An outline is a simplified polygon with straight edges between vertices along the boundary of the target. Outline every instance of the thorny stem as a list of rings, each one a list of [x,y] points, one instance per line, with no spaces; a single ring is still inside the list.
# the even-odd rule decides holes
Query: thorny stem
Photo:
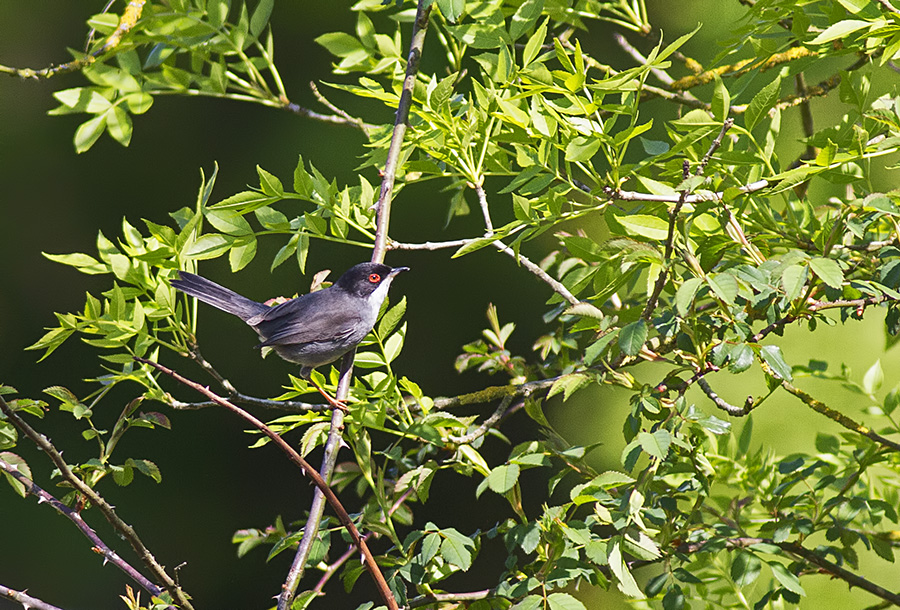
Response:
[[[60,608],[29,595],[24,591],[17,591],[0,584],[0,598],[4,598],[20,603],[25,610],[64,610]]]
[[[399,610],[396,602],[382,574],[366,544],[351,518],[329,485],[305,459],[279,435],[257,418],[203,386],[158,363],[144,358],[134,357],[135,360],[152,367],[170,376],[176,380],[200,393],[243,419],[270,439],[288,458],[293,464],[300,468],[303,474],[312,480],[318,490],[322,492],[340,521],[364,556],[364,564],[375,582],[384,601],[391,610]]]
[[[153,596],[159,596],[163,593],[162,589],[142,575],[139,571],[129,564],[106,544],[86,522],[80,513],[62,503],[54,496],[39,486],[15,466],[0,457],[0,469],[23,485],[25,491],[38,499],[38,503],[46,503],[72,522],[92,544],[92,550],[104,557],[104,562],[108,561],[120,569],[131,579]]]
[[[384,262],[387,243],[393,190],[408,122],[413,90],[423,49],[431,7],[431,3],[424,0],[419,0],[406,67],[406,73],[395,119],[395,123],[385,165],[379,198],[376,204],[377,226],[371,262]],[[291,606],[311,548],[313,540],[317,537],[324,504],[320,494],[325,489],[316,492],[297,552],[277,604],[278,610],[287,610]],[[320,473],[324,482],[331,479],[342,439],[344,413],[336,408],[332,414],[332,418]],[[343,357],[336,398],[340,402],[348,396],[352,379],[355,348]],[[399,607],[388,589],[386,603],[391,610]]]
[[[64,479],[98,508],[105,518],[120,536],[126,540],[148,569],[161,584],[163,589],[173,595],[179,606],[186,610],[193,610],[193,607],[182,589],[166,572],[143,543],[134,529],[119,517],[112,506],[106,500],[74,474],[60,453],[47,437],[37,432],[18,415],[0,395],[0,410],[13,425],[39,447],[53,462]]]

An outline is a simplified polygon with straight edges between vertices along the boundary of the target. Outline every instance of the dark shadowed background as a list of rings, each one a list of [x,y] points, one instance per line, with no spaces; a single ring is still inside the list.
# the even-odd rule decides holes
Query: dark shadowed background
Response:
[[[96,294],[110,285],[108,276],[87,276],[43,258],[40,253],[94,252],[98,230],[114,239],[125,217],[141,229],[141,218],[166,224],[169,212],[194,203],[202,169],[209,177],[216,162],[220,171],[212,200],[220,200],[256,182],[256,164],[289,182],[299,154],[340,184],[354,183],[363,137],[353,129],[318,123],[280,111],[232,101],[159,97],[148,114],[136,118],[132,145],[126,149],[105,136],[86,154],[76,155],[71,141],[80,116],[48,117],[53,91],[85,84],[76,73],[41,82],[0,78],[0,281],[0,382],[16,387],[22,396],[40,398],[43,387],[62,384],[82,396],[94,388],[87,379],[102,373],[97,352],[73,339],[40,364],[37,353],[21,351],[55,323],[53,313],[80,310],[86,290]],[[222,411],[169,412],[172,431],[132,431],[120,451],[154,461],[164,473],[161,485],[141,476],[126,489],[105,481],[101,490],[170,571],[173,567],[199,608],[265,608],[272,603],[291,559],[287,552],[267,564],[260,548],[239,561],[229,538],[238,528],[267,526],[279,514],[288,522],[303,518],[312,489],[271,447],[253,450],[240,422]],[[502,322],[515,321],[512,350],[531,358],[531,342],[540,332],[549,290],[500,254],[485,250],[450,262],[449,253],[390,253],[387,262],[413,268],[394,283],[393,298],[408,297],[408,344],[393,370],[418,382],[429,396],[453,395],[484,387],[491,379],[475,373],[457,374],[452,365],[461,345],[479,338],[489,301],[497,305]],[[126,579],[113,566],[104,566],[71,524],[31,498],[21,499],[0,483],[0,582],[69,609],[119,609]],[[70,59],[64,48],[83,46],[87,17],[101,8],[101,2],[0,0],[0,64],[38,68]],[[327,31],[353,31],[356,16],[342,3],[294,2],[278,2],[273,17],[276,57],[292,101],[319,110],[307,83],[332,80],[329,54],[312,40]],[[205,353],[244,393],[277,396],[292,366],[273,358],[260,360],[252,332],[234,318],[208,308],[201,312],[200,340]],[[885,367],[887,388],[893,386],[900,372],[896,351],[886,354],[878,311],[863,323],[811,333],[793,328],[783,346],[792,364],[838,353],[860,376],[880,356]],[[564,404],[555,400],[547,410],[560,432],[579,444],[606,440],[597,457],[597,466],[619,467],[623,406],[615,390],[591,389]],[[478,214],[456,219],[444,230],[448,198],[435,187],[407,189],[396,200],[390,234],[400,241],[421,241],[474,235],[481,230]],[[714,0],[670,3],[659,0],[651,19],[670,41],[704,21],[708,24],[685,50],[704,63],[717,53],[717,33],[744,12],[736,1]],[[468,531],[492,528],[506,501],[491,493],[475,500],[476,479],[458,478],[433,485],[430,505],[416,508],[417,518]],[[257,299],[307,290],[309,282],[289,263],[270,274],[268,262],[280,244],[270,243],[249,267],[233,277],[223,260],[201,264],[202,273]],[[756,417],[756,434],[775,441],[786,454],[792,445],[811,447],[821,421],[789,398],[780,397]],[[73,462],[96,451],[69,414],[51,411],[39,425]],[[336,274],[369,256],[369,251],[317,241],[309,257],[308,270],[332,269]],[[391,112],[322,87],[332,100],[369,120],[391,120]],[[29,460],[38,481],[51,489],[48,462],[24,441],[16,450]],[[97,424],[111,424],[130,397],[124,389],[104,401]],[[477,567],[449,584],[464,590],[491,584]],[[833,405],[855,413],[867,405],[823,385]],[[835,600],[844,589],[823,580],[808,600]],[[722,394],[737,399],[763,387],[761,373],[754,388],[723,385]],[[478,562],[495,567],[506,559],[500,548],[484,548]],[[96,517],[87,519],[126,558],[131,555]],[[624,63],[608,39],[598,36],[593,50],[608,49],[608,63]],[[358,601],[375,597],[365,576],[357,583]],[[522,413],[506,433],[532,426]],[[189,376],[198,372],[186,362],[168,361]],[[663,375],[646,364],[638,373],[652,379]],[[488,459],[504,460],[508,449],[498,446]],[[553,247],[550,239],[528,252],[540,259],[539,246]],[[651,101],[647,114],[669,109]],[[188,391],[178,387],[176,396],[193,401]],[[370,169],[365,176],[375,185],[379,177]],[[438,46],[426,41],[426,59]],[[785,125],[796,123],[796,116],[786,113]],[[19,607],[0,599],[0,609]],[[599,230],[588,221],[585,228],[593,235]],[[469,412],[488,411],[494,407],[483,405]],[[523,479],[538,489],[543,481]],[[715,407],[695,397],[711,413]],[[830,98],[813,104],[836,104]]]

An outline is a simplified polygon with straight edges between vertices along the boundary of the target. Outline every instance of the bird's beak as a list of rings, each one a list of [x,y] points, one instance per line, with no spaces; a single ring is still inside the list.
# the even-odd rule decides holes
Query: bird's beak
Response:
[[[396,267],[398,268],[393,268],[389,274],[390,278],[391,277],[395,276],[401,272],[407,271],[411,270],[407,267]]]

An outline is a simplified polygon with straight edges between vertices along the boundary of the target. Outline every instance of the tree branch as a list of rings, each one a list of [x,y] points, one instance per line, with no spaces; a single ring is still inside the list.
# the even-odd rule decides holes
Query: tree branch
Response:
[[[36,497],[39,504],[46,503],[72,522],[92,544],[92,550],[104,557],[104,563],[109,562],[121,569],[124,573],[152,596],[159,596],[164,592],[161,588],[150,581],[109,547],[84,520],[80,513],[70,508],[61,502],[54,496],[39,486],[14,465],[6,461],[0,455],[0,469],[8,474],[24,486],[26,492]]]
[[[178,583],[171,578],[140,539],[135,530],[117,515],[112,505],[74,474],[60,453],[46,437],[36,431],[17,414],[0,395],[0,410],[16,428],[35,443],[51,460],[59,470],[63,478],[97,507],[110,524],[122,538],[126,540],[148,569],[163,585],[163,589],[173,595],[179,606],[187,610],[194,610],[187,596]]]
[[[18,603],[26,610],[63,610],[63,609],[31,596],[23,591],[17,591],[0,584],[0,598],[5,598]]]
[[[172,377],[181,383],[195,390],[243,419],[270,439],[288,458],[292,463],[300,468],[302,473],[309,478],[324,495],[340,521],[364,556],[364,564],[375,582],[384,601],[390,610],[399,610],[396,602],[373,556],[351,518],[327,482],[319,474],[298,452],[260,420],[203,386],[184,377],[175,371],[156,362],[135,356],[134,360],[152,367]],[[334,412],[340,413],[339,409]]]
[[[37,70],[26,68],[14,68],[0,65],[0,73],[5,73],[11,76],[17,76],[24,79],[46,79],[61,74],[80,70],[94,63],[97,59],[116,48],[121,43],[122,39],[134,26],[140,17],[146,0],[129,0],[116,28],[109,36],[104,44],[97,51],[66,63]]]

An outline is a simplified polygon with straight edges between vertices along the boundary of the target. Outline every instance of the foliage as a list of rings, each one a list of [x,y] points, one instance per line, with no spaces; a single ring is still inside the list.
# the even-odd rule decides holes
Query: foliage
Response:
[[[798,604],[820,570],[891,602],[865,577],[863,556],[894,562],[899,499],[898,386],[883,396],[880,365],[858,382],[829,361],[798,364],[779,339],[785,328],[854,323],[871,307],[886,308],[886,345],[893,346],[900,328],[900,194],[882,187],[875,169],[900,147],[900,97],[871,91],[900,50],[900,13],[875,0],[751,2],[708,71],[680,51],[692,34],[664,42],[640,1],[436,1],[428,25],[430,72],[417,74],[394,192],[425,180],[451,193],[448,222],[479,207],[485,232],[456,242],[421,234],[421,243],[389,242],[389,250],[451,250],[456,258],[487,248],[512,257],[548,284],[547,334],[532,338],[534,354],[513,354],[507,344],[515,329],[491,305],[483,338],[464,346],[456,368],[507,374],[509,384],[443,400],[391,367],[406,341],[426,341],[405,332],[405,300],[391,306],[357,355],[346,435],[354,459],[334,476],[337,491],[362,498],[359,528],[390,541],[379,559],[398,602],[441,607],[447,578],[474,568],[484,545],[503,545],[510,555],[504,566],[480,566],[495,580],[470,608],[583,609],[573,587],[586,583],[619,590],[639,606],[722,608]],[[123,223],[121,238],[98,237],[97,254],[46,255],[83,273],[110,275],[110,288],[98,296],[88,294],[82,312],[57,314],[59,324],[32,346],[47,356],[75,334],[103,354],[100,389],[83,399],[56,385],[46,392],[84,425],[84,435],[99,442],[99,456],[73,468],[93,488],[109,473],[122,486],[138,471],[160,481],[160,471],[146,459],[110,460],[115,443],[130,426],[170,426],[169,416],[136,410],[143,400],[183,407],[134,356],[170,362],[176,353],[202,361],[196,346],[196,310],[166,282],[180,269],[195,271],[198,261],[227,256],[234,273],[253,263],[260,240],[275,240],[281,248],[267,266],[297,264],[302,273],[316,239],[368,247],[375,240],[377,190],[361,173],[358,185],[341,187],[300,158],[290,185],[259,167],[259,187],[214,200],[215,173],[201,184],[195,208],[174,211],[170,225]],[[254,6],[182,0],[151,4],[117,50],[82,70],[94,85],[57,92],[61,111],[92,114],[75,135],[76,150],[87,150],[105,130],[124,145],[132,138],[129,114],[145,112],[159,94],[212,95],[287,107],[267,24],[272,1]],[[358,1],[356,31],[324,34],[317,41],[335,56],[333,88],[369,100],[373,109],[397,109],[407,65],[402,41],[413,15],[411,4]],[[545,399],[599,384],[628,390],[630,411],[621,423],[625,444],[619,467],[596,472],[587,447],[573,446],[553,430],[544,414]],[[785,455],[753,436],[752,418],[735,431],[732,417],[746,416],[782,389],[847,431],[815,436],[816,452]],[[480,481],[477,494],[498,493],[510,504],[490,531],[465,532],[415,518],[415,504],[428,502],[431,486],[450,486],[459,475]],[[873,406],[862,425],[793,385],[811,376],[854,387]],[[632,51],[633,65],[618,69],[601,62],[590,39],[610,24],[637,37],[647,54]],[[239,554],[269,544],[271,556],[295,548],[303,529],[277,521],[271,528],[235,533]],[[326,442],[329,417],[306,409],[270,422],[278,432],[302,429],[304,455]],[[505,462],[493,465],[483,456],[485,444],[507,442],[501,427],[514,412],[537,422],[542,435],[510,447]],[[90,412],[111,386],[132,383],[135,396],[111,432],[94,427]],[[770,392],[736,407],[715,394],[708,383],[763,372]],[[818,113],[803,124],[802,153],[785,143],[787,122],[810,113],[809,100],[836,90],[841,116]],[[324,522],[307,566],[321,569],[344,551],[333,524]],[[392,126],[372,124],[361,170],[384,168]],[[456,406],[495,401],[498,411],[486,421],[453,413]],[[545,473],[546,494],[523,499],[528,470]],[[293,376],[280,400],[293,401],[315,390]],[[0,420],[0,450],[13,449],[19,440],[11,423]],[[365,570],[352,558],[343,563],[343,586],[350,588]],[[36,416],[46,402],[20,399],[10,406]],[[118,22],[107,14],[90,21],[101,32],[113,32]],[[806,85],[805,72],[837,69],[817,86]],[[556,244],[537,264],[525,257],[548,242]],[[694,405],[685,392],[698,385],[710,400]],[[492,287],[471,287],[472,297],[490,301]],[[585,220],[602,222],[602,235],[585,230]],[[316,378],[333,389],[337,370]],[[297,598],[304,608],[317,604],[311,592]]]

